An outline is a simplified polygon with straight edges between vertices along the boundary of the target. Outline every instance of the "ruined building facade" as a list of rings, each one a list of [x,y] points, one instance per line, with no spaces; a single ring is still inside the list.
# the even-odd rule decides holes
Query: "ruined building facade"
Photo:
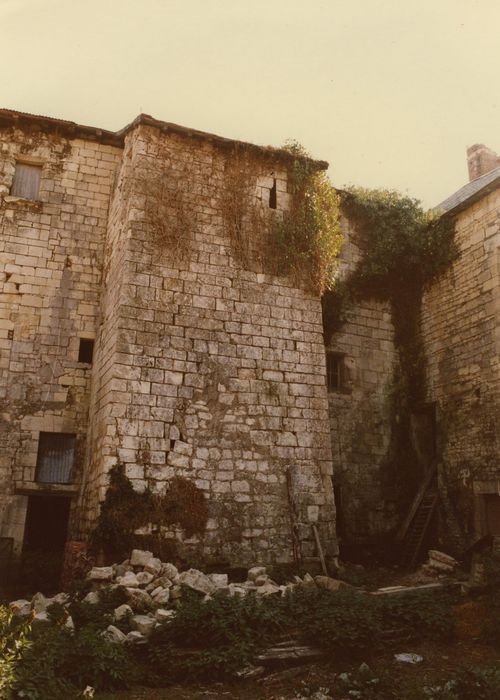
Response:
[[[272,275],[260,262],[259,240],[252,238],[252,221],[274,208],[276,217],[290,206],[289,153],[240,143],[141,116],[117,134],[58,120],[0,110],[0,565],[26,551],[89,537],[107,489],[109,469],[120,462],[137,490],[165,491],[174,476],[181,476],[203,493],[210,513],[203,533],[192,535],[176,527],[165,534],[177,542],[180,555],[193,562],[244,565],[254,562],[285,563],[319,556],[316,535],[329,559],[337,557],[335,498],[339,513],[338,529],[344,541],[360,543],[394,531],[402,519],[384,468],[391,438],[391,391],[397,354],[390,304],[368,299],[355,303],[324,346],[320,299],[284,277]],[[421,329],[426,361],[426,401],[415,408],[412,423],[423,471],[436,468],[440,495],[440,519],[449,544],[458,548],[489,532],[500,534],[499,398],[500,388],[500,169],[497,155],[480,144],[469,151],[471,182],[441,205],[455,221],[459,258],[423,295]],[[351,222],[343,220],[345,243],[340,256],[340,276],[351,275],[361,255]],[[236,178],[243,158],[252,196],[244,212],[232,176]]]
[[[204,533],[195,536],[173,530],[181,555],[199,561],[247,565],[255,561],[282,563],[317,555],[314,525],[327,557],[336,557],[332,465],[320,299],[285,280],[242,263],[226,220],[233,214],[227,177],[235,160],[243,154],[250,167],[253,195],[248,217],[271,207],[278,213],[289,206],[287,175],[291,157],[287,152],[241,144],[141,116],[119,134],[5,110],[0,112],[0,214],[2,279],[1,316],[0,536],[16,557],[25,548],[43,546],[43,540],[85,539],[96,520],[107,486],[109,469],[119,461],[137,490],[161,491],[175,475],[184,477],[204,493],[210,513]]]
[[[422,299],[421,338],[425,361],[425,401],[412,407],[411,434],[423,481],[434,471],[439,496],[434,543],[458,553],[485,534],[500,536],[500,158],[486,146],[479,144],[468,149],[468,167],[471,181],[437,207],[438,211],[454,220],[458,256],[446,272],[426,288]],[[327,340],[327,363],[337,371],[330,372],[329,393],[333,459],[339,532],[346,541],[360,545],[397,531],[403,516],[394,497],[399,474],[387,473],[387,460],[391,437],[391,397],[398,354],[394,341],[394,325],[389,303],[368,299],[354,303],[347,311],[346,319]],[[360,256],[352,223],[344,221],[345,244],[341,254],[341,276],[348,277],[354,273]]]

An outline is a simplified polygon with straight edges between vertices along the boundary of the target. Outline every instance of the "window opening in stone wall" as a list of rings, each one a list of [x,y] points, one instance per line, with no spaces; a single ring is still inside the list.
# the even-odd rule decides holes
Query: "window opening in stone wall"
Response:
[[[41,178],[42,166],[17,162],[15,172],[10,194],[14,196],[20,197],[25,199],[34,200],[38,199]]]
[[[38,450],[36,474],[36,481],[39,483],[54,483],[67,484],[72,482],[76,438],[75,434],[50,432],[40,432]]]
[[[270,188],[269,201],[269,206],[272,210],[277,208],[277,191],[276,178],[274,178],[273,181],[273,185],[271,189]]]
[[[343,354],[335,352],[327,351],[326,355],[327,373],[327,386],[329,391],[333,391],[341,389],[344,385],[344,378],[345,374],[344,365],[344,360],[345,356]]]
[[[94,343],[94,339],[79,338],[79,347],[78,362],[91,364],[93,360]]]

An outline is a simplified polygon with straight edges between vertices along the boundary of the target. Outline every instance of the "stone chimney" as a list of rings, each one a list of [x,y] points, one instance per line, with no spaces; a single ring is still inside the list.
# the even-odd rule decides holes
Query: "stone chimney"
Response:
[[[467,148],[467,155],[469,179],[471,181],[489,172],[500,165],[500,158],[494,151],[483,144],[476,144]]]

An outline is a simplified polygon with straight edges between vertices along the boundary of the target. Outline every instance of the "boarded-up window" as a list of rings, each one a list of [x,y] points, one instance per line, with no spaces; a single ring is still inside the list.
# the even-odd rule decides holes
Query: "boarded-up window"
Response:
[[[74,434],[49,432],[41,432],[39,438],[36,478],[36,481],[40,483],[71,483],[73,478],[73,469],[76,437]]]
[[[38,199],[40,185],[42,166],[21,163],[17,163],[10,194],[16,196],[27,199],[34,200]]]

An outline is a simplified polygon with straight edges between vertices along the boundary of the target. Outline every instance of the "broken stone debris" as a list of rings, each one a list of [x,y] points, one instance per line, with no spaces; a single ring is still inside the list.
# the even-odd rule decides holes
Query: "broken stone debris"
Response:
[[[423,657],[417,654],[413,653],[401,653],[394,656],[396,661],[403,663],[417,664],[423,662]]]
[[[133,550],[129,559],[113,566],[93,567],[88,573],[86,579],[93,589],[82,599],[86,604],[97,605],[100,601],[100,590],[121,586],[126,593],[128,601],[114,609],[113,622],[103,633],[110,641],[117,643],[144,643],[158,625],[167,624],[175,617],[177,607],[182,604],[183,591],[192,590],[208,601],[215,593],[231,596],[282,596],[299,586],[324,588],[334,592],[348,584],[326,576],[311,577],[308,573],[302,578],[295,576],[294,581],[285,585],[279,585],[270,578],[265,567],[255,566],[249,569],[246,582],[230,583],[227,574],[219,573],[208,574],[193,568],[180,572],[174,564],[162,562],[149,551]],[[10,609],[17,615],[24,617],[31,616],[34,621],[42,623],[50,620],[48,609],[50,605],[56,602],[64,606],[69,605],[69,596],[63,592],[49,599],[40,593],[36,593],[31,600],[19,599],[10,603]],[[268,658],[313,658],[319,651],[292,643],[267,652]],[[73,628],[73,622],[68,614],[65,623],[68,628]]]
[[[450,556],[437,550],[429,550],[428,555],[428,561],[423,565],[422,570],[429,573],[442,574],[451,574],[459,567],[459,563],[457,560]]]

